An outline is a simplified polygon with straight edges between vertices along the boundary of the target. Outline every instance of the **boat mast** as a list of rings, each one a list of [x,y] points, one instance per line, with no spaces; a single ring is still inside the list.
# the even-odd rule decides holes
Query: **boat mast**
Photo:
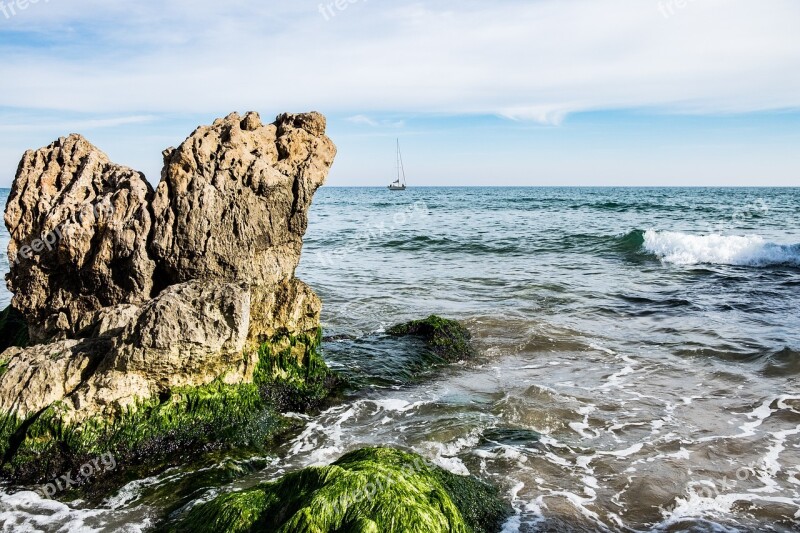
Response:
[[[397,140],[397,154],[398,164],[397,162],[398,168],[398,182],[401,182],[401,174],[402,176],[402,185],[405,186],[406,182],[404,168],[400,148],[399,141],[399,137]]]

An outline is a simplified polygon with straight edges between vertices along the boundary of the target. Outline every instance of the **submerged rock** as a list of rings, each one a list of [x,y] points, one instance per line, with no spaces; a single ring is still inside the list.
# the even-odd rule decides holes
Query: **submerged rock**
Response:
[[[178,523],[164,527],[165,532],[226,532],[239,533],[265,531],[289,532],[310,531],[320,533],[346,531],[398,533],[402,532],[451,533],[487,533],[497,531],[506,517],[511,514],[511,508],[499,495],[498,491],[475,478],[457,476],[427,462],[420,456],[388,448],[367,448],[348,454],[329,466],[308,468],[286,476],[275,482],[262,484],[252,489],[226,494],[192,508]]]
[[[435,315],[432,315],[426,319],[413,321],[403,324],[396,325],[387,331],[388,335],[396,337],[412,336],[422,339],[435,354],[449,362],[455,362],[469,358],[474,355],[474,350],[470,343],[471,335],[463,325],[456,321],[442,318]]]

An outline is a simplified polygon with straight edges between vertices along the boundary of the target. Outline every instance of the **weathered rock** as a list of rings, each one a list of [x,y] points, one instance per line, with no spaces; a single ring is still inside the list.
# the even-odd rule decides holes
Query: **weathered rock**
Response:
[[[244,351],[250,319],[250,295],[248,289],[235,284],[190,282],[171,287],[143,307],[115,341],[114,348],[92,376],[68,399],[76,412],[73,418],[81,420],[101,414],[112,418],[139,400],[144,400],[179,387],[196,387],[205,385],[219,378],[229,383],[241,383],[251,377],[256,363],[255,356],[245,357]]]
[[[82,338],[88,338],[104,336],[116,336],[121,333],[123,329],[137,318],[140,312],[140,307],[129,304],[121,304],[116,306],[104,308],[90,315],[84,316],[80,322],[78,336]]]
[[[56,402],[63,400],[83,383],[87,377],[92,374],[111,349],[112,343],[108,338],[84,340],[67,340],[45,345],[39,345],[28,348],[10,348],[3,353],[3,358],[8,360],[6,370],[0,377],[0,413],[12,413],[23,420],[38,413]]]
[[[57,402],[65,402],[65,420],[83,420],[99,415],[113,417],[129,406],[177,387],[203,386],[223,376],[226,382],[241,383],[251,376],[257,361],[254,356],[245,357],[244,350],[249,325],[250,297],[248,289],[232,284],[192,282],[171,287],[138,311],[136,316],[117,338],[103,337],[87,340],[69,340],[22,349],[13,347],[2,354],[9,362],[6,372],[0,378],[0,412],[13,413],[22,420]]]
[[[320,406],[338,381],[318,355],[320,301],[310,288],[295,278],[312,196],[325,179],[336,150],[324,133],[326,119],[317,113],[279,116],[275,124],[263,125],[255,112],[241,117],[235,113],[195,132],[177,149],[166,150],[162,181],[155,192],[139,173],[110,163],[106,156],[76,134],[23,157],[4,218],[12,236],[10,256],[25,252],[6,280],[15,294],[13,305],[25,316],[34,341],[52,344],[6,350],[0,361],[0,453],[7,458],[2,470],[17,480],[29,480],[65,469],[89,450],[115,450],[137,464],[149,460],[148,445],[161,454],[227,443],[261,443],[283,423],[277,413],[283,409],[302,410]],[[40,242],[34,254],[23,246]]]
[[[249,339],[251,344],[260,344],[268,341],[281,331],[294,335],[303,334],[314,335],[319,327],[322,304],[320,300],[313,290],[300,280],[294,278],[282,282],[275,286],[252,286],[251,311],[251,319],[249,331]]]
[[[199,128],[178,148],[164,151],[165,167],[153,201],[155,227],[151,250],[159,265],[159,281],[167,285],[194,279],[242,281],[254,285],[269,286],[293,277],[301,253],[302,241],[308,222],[307,212],[314,193],[323,183],[336,153],[334,145],[324,134],[325,120],[321,114],[281,115],[274,124],[263,125],[256,113],[249,113],[243,117],[235,113],[208,126]]]
[[[137,304],[150,298],[155,264],[147,255],[147,237],[152,229],[149,205],[152,188],[140,173],[110,162],[104,154],[81,136],[73,134],[39,150],[26,152],[20,164],[6,207],[5,222],[11,236],[8,251],[11,264],[7,280],[9,290],[14,293],[13,305],[26,316],[33,341],[73,336],[81,326],[82,319],[100,309],[122,303]]]

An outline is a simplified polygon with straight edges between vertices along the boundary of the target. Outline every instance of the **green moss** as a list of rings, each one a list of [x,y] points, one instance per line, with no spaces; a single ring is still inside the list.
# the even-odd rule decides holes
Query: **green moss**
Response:
[[[303,412],[320,407],[339,382],[318,354],[319,335],[293,337],[285,334],[277,336],[259,348],[259,361],[252,384],[228,385],[219,380],[203,387],[175,389],[166,396],[142,401],[113,421],[96,419],[78,426],[64,424],[60,405],[52,405],[34,420],[22,421],[10,414],[0,419],[0,448],[4,455],[3,476],[16,483],[41,483],[78,468],[93,458],[105,453],[113,454],[122,471],[135,468],[138,476],[186,461],[187,454],[192,457],[217,450],[246,448],[260,450],[294,423],[280,414],[289,410]]]
[[[241,532],[274,531],[285,533],[301,531],[320,533],[331,532],[377,532],[476,533],[496,531],[511,511],[510,506],[500,498],[497,491],[473,477],[459,477],[427,463],[419,456],[387,448],[367,448],[348,454],[330,466],[308,468],[286,476],[275,482],[262,484],[252,489],[222,496],[193,508],[175,524],[169,524],[162,530],[174,532]]]
[[[20,312],[11,306],[0,312],[0,353],[10,347],[26,347],[29,342],[28,327],[25,319]]]
[[[442,318],[436,315],[432,315],[428,318],[394,326],[387,331],[389,335],[397,337],[408,336],[415,336],[421,338],[434,353],[450,362],[454,362],[471,357],[474,352],[470,342],[471,336],[468,330],[457,321]]]

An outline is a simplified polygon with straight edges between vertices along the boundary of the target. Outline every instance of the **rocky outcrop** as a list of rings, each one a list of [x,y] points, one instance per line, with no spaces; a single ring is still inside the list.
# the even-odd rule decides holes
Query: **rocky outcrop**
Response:
[[[199,128],[178,148],[164,151],[165,163],[162,180],[157,188],[153,204],[156,221],[151,249],[166,283],[177,283],[193,279],[221,279],[247,282],[253,285],[270,285],[293,277],[300,258],[302,239],[308,224],[308,211],[314,193],[322,184],[335,156],[335,145],[324,135],[325,118],[317,113],[302,115],[281,114],[274,124],[263,125],[257,113],[249,113],[243,117],[233,114],[206,127]]]
[[[11,272],[7,275],[7,287],[14,295],[13,306],[26,316],[32,340],[71,337],[85,326],[85,317],[102,308],[123,303],[142,303],[151,297],[155,263],[147,253],[147,238],[153,226],[149,205],[153,190],[141,173],[110,162],[107,156],[79,135],[69,135],[40,150],[26,152],[19,166],[6,207],[5,222],[11,236],[8,251]]]
[[[232,435],[231,420],[238,420],[245,432],[248,424],[284,406],[318,405],[333,381],[317,353],[321,302],[309,287],[294,278],[313,194],[322,185],[335,156],[335,145],[324,135],[325,119],[319,113],[280,115],[273,124],[263,124],[256,113],[233,114],[195,131],[181,146],[165,151],[161,183],[154,191],[140,173],[117,165],[79,135],[70,135],[41,150],[26,152],[19,167],[4,217],[12,238],[8,254],[15,260],[6,282],[15,295],[10,309],[1,316],[15,317],[12,326],[27,321],[32,347],[21,334],[0,357],[0,453],[18,463],[56,453],[61,461],[79,456],[78,449],[125,448],[141,442],[157,442],[166,450]],[[81,439],[59,440],[74,431],[82,435]]]

